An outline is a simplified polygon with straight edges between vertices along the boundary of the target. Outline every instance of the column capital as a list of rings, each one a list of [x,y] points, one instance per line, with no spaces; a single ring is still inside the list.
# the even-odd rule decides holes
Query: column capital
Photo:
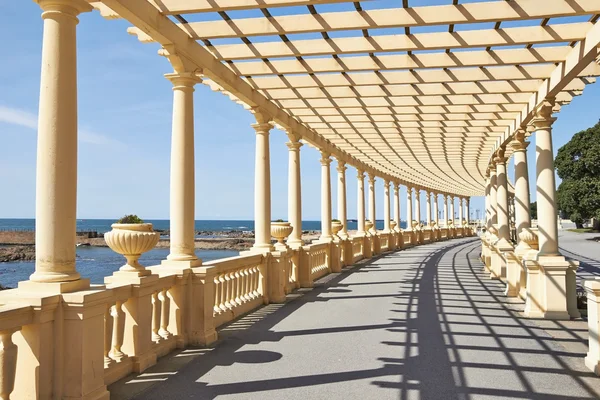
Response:
[[[325,151],[321,151],[321,157],[320,162],[322,166],[328,166],[331,164],[332,160],[330,157],[331,155],[330,153]]]
[[[555,98],[546,98],[535,111],[535,116],[530,123],[537,129],[546,129],[550,128],[556,119],[552,115],[555,103]]]
[[[526,152],[527,148],[530,144],[530,142],[524,140],[520,140],[516,138],[512,142],[511,140],[510,145],[513,150],[513,152]]]
[[[47,18],[54,12],[66,14],[72,17],[76,17],[81,13],[86,12],[90,12],[94,9],[89,3],[83,0],[34,0],[40,7],[44,12],[42,15],[43,19]]]
[[[372,173],[369,172],[368,175],[368,179],[370,184],[374,184],[375,182],[375,180],[376,176]]]
[[[258,107],[254,107],[250,110],[257,122],[257,123],[252,125],[254,128],[254,125],[260,125],[267,124],[271,125],[269,129],[272,129],[274,125],[272,121],[272,117],[269,114]]]
[[[265,122],[267,123],[260,123],[252,124],[251,123],[252,129],[253,127],[257,134],[264,134],[268,135],[269,134],[271,129],[273,129],[273,123],[269,122]]]
[[[396,181],[395,183],[394,181],[394,185],[397,191],[398,189],[399,191],[401,184],[399,181]]]
[[[496,152],[494,159],[493,159],[496,166],[496,168],[501,165],[505,167],[507,159],[505,156],[505,148],[501,147],[500,147]]]
[[[297,143],[301,140],[302,136],[296,132],[291,131],[286,129],[285,132],[289,139],[291,143]]]
[[[304,144],[298,141],[289,141],[291,142],[286,142],[286,146],[288,147],[290,151],[298,151],[303,145]]]
[[[384,187],[388,188],[389,190],[390,185],[390,181],[389,179],[385,179],[384,177]]]
[[[357,170],[357,179],[360,180],[364,181],[365,175],[365,174],[364,170],[358,169]]]
[[[174,74],[168,74],[171,75],[176,75],[178,74],[185,75],[189,74],[198,76],[197,75],[201,74],[201,69],[186,57],[177,52],[175,46],[171,44],[172,45],[165,45],[158,50],[158,55],[162,56],[168,59],[173,68],[175,72]],[[200,81],[194,83],[202,82]]]
[[[347,162],[337,159],[337,165],[336,169],[339,173],[343,173],[347,170],[346,163]]]
[[[189,88],[193,89],[196,84],[202,82],[202,80],[199,76],[192,72],[174,72],[172,73],[164,74],[165,78],[169,80],[173,85],[173,90],[185,88]]]

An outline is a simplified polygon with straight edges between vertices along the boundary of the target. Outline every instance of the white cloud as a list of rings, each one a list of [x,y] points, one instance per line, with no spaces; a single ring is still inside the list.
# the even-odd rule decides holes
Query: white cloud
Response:
[[[0,105],[0,123],[5,123],[25,127],[30,129],[37,130],[38,124],[37,115],[24,110],[4,106]],[[123,144],[117,140],[116,140],[101,134],[96,133],[88,129],[79,129],[79,134],[78,138],[80,142],[90,144],[117,147]]]

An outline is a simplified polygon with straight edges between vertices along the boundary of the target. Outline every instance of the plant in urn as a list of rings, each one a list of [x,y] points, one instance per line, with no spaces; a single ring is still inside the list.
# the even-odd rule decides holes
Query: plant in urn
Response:
[[[126,258],[127,263],[120,268],[119,272],[125,273],[140,277],[150,275],[151,271],[145,269],[138,261],[142,254],[149,251],[155,247],[160,237],[159,233],[153,231],[153,225],[150,223],[144,223],[137,215],[126,215],[115,223],[111,225],[112,231],[105,233],[104,237],[107,244],[112,250]]]
[[[283,241],[292,233],[293,229],[290,223],[280,219],[275,221],[271,222],[271,236],[275,238],[277,242],[275,246],[277,250],[283,250],[287,249],[287,245]]]

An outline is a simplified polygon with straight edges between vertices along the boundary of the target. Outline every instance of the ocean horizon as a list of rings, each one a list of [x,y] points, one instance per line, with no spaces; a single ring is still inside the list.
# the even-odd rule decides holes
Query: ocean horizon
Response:
[[[254,231],[254,220],[218,220],[195,220],[195,231]],[[35,228],[35,218],[0,218],[0,231],[33,231]],[[104,233],[111,230],[111,224],[115,222],[115,219],[77,219],[77,231],[95,231],[99,233]],[[152,223],[155,230],[168,230],[170,227],[170,220],[166,219],[148,219],[144,222]],[[305,231],[313,230],[317,231],[321,229],[321,222],[316,220],[307,220],[302,222],[302,230]],[[350,219],[348,223],[348,230],[357,230],[357,221]],[[384,224],[383,220],[377,220],[376,225],[377,229],[384,229]],[[406,221],[401,221],[401,228],[406,227]]]

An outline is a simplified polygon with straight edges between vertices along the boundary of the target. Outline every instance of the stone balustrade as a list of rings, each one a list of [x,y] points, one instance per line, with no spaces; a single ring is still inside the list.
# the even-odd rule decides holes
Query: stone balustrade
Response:
[[[92,379],[101,392],[108,385],[132,373],[140,373],[156,363],[158,359],[177,348],[208,345],[217,339],[217,328],[265,304],[285,301],[285,295],[299,287],[311,287],[315,281],[334,271],[336,262],[340,269],[381,253],[413,246],[413,231],[376,232],[365,236],[352,236],[300,246],[294,249],[282,247],[270,252],[246,252],[239,256],[212,261],[197,267],[172,269],[161,266],[149,267],[150,275],[125,279],[117,274],[105,279],[106,285],[93,287],[88,291],[49,296],[34,304],[24,304],[23,298],[12,298],[10,294],[18,289],[4,291],[0,300],[0,350],[0,399],[46,398],[60,390],[54,380],[60,382],[68,376],[82,386]],[[96,360],[104,366],[104,375],[93,375],[89,370]],[[81,304],[91,307],[83,320],[90,320],[81,327],[79,318]],[[54,371],[54,363],[61,357],[68,359],[69,367]],[[432,240],[434,230],[422,230],[425,241]],[[88,329],[84,339],[79,338],[78,329]],[[66,345],[70,350],[64,356]],[[73,370],[80,371],[72,377]]]

